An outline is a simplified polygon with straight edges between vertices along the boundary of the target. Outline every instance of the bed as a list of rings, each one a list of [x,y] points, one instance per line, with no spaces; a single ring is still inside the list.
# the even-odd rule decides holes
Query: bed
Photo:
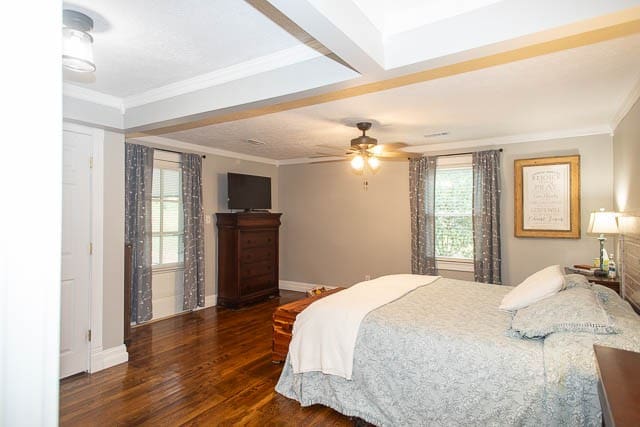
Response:
[[[513,288],[442,278],[438,278],[430,283],[416,288],[397,299],[370,312],[362,320],[356,337],[351,379],[315,371],[294,374],[289,354],[276,388],[277,392],[306,406],[317,404],[328,406],[342,413],[381,426],[406,425],[601,425],[601,413],[597,390],[597,377],[593,354],[593,343],[640,352],[640,319],[626,302],[610,289],[597,285],[592,288],[601,298],[604,310],[617,322],[618,334],[596,335],[584,332],[558,332],[541,339],[516,338],[507,333],[511,325],[512,313],[498,310],[501,300]]]

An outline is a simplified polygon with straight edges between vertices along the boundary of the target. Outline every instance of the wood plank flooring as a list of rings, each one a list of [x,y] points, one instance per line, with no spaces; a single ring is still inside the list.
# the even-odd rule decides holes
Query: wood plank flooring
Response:
[[[354,421],[329,408],[318,405],[303,409],[299,404],[276,393],[274,389],[283,365],[271,364],[271,316],[277,306],[304,297],[302,292],[281,291],[281,297],[240,310],[231,310],[214,307],[134,328],[129,353],[129,362],[91,375],[81,374],[61,381],[60,396],[60,425],[143,425],[164,426],[183,425],[313,425],[353,426]]]

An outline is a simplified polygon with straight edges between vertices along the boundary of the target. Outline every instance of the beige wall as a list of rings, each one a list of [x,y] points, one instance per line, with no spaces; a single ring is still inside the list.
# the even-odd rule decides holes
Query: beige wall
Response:
[[[618,126],[615,131],[613,147],[614,159],[614,195],[616,210],[622,212],[629,212],[640,213],[640,101],[639,99]]]
[[[612,209],[613,172],[612,139],[610,135],[598,135],[539,142],[534,142],[510,145],[505,145],[502,160],[503,169],[502,214],[503,258],[503,275],[505,284],[517,284],[530,274],[544,267],[552,264],[569,265],[588,262],[598,255],[599,246],[596,239],[586,234],[590,213],[601,208]],[[579,154],[581,158],[581,239],[558,239],[514,238],[514,208],[513,163],[514,159]],[[610,253],[614,247],[612,241],[607,241],[607,249]]]
[[[280,166],[280,204],[282,212],[280,279],[285,280],[336,285],[341,284],[349,285],[364,280],[365,275],[376,276],[393,273],[402,273],[410,270],[410,226],[408,180],[408,167],[406,162],[384,162],[378,174],[369,178],[368,191],[363,191],[362,177],[353,174],[347,162],[326,163]]]
[[[105,135],[103,156],[104,162],[104,194],[103,219],[104,223],[103,246],[103,348],[106,349],[123,344],[124,300],[124,290],[123,286],[124,268],[124,135],[106,131]]]
[[[217,232],[215,222],[215,212],[230,212],[227,208],[227,172],[231,172],[272,177],[272,212],[280,212],[278,188],[278,167],[271,165],[210,155],[207,155],[203,162],[203,193],[205,214],[211,219],[210,223],[205,223],[205,296],[210,297],[217,293]]]
[[[347,163],[280,166],[280,204],[283,214],[282,242],[280,268],[282,280],[329,284],[352,284],[365,279],[365,275],[376,276],[410,271],[410,226],[408,176],[407,162],[384,162],[379,173],[369,179],[370,184],[367,192],[362,191],[362,178],[352,174]],[[508,284],[516,284],[535,271],[550,264],[570,265],[579,262],[587,262],[597,254],[597,240],[585,237],[590,212],[600,207],[610,209],[612,204],[612,142],[610,136],[590,136],[549,141],[505,145],[502,159],[502,189],[503,281]],[[582,207],[582,240],[514,238],[513,221],[513,160],[523,158],[563,155],[581,154]],[[468,273],[440,271],[443,276],[466,279],[473,277]]]

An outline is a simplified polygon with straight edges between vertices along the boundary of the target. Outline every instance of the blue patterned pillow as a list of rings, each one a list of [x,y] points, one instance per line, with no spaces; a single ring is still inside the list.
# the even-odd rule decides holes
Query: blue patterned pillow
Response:
[[[568,274],[564,276],[564,284],[563,289],[569,289],[578,286],[588,288],[592,288],[592,285],[584,275],[578,274]]]
[[[578,285],[560,292],[553,296],[537,302],[517,311],[512,318],[511,327],[506,334],[510,336],[521,338],[543,338],[554,332],[586,332],[596,334],[613,334],[619,332],[613,319],[603,307],[599,297],[591,288]]]

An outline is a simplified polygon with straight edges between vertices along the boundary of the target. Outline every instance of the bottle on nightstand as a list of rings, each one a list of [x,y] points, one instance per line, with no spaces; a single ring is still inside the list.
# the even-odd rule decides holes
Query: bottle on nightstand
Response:
[[[614,255],[612,252],[610,259],[608,267],[609,267],[608,273],[608,277],[614,279],[615,279],[617,274],[615,261],[614,260]]]

